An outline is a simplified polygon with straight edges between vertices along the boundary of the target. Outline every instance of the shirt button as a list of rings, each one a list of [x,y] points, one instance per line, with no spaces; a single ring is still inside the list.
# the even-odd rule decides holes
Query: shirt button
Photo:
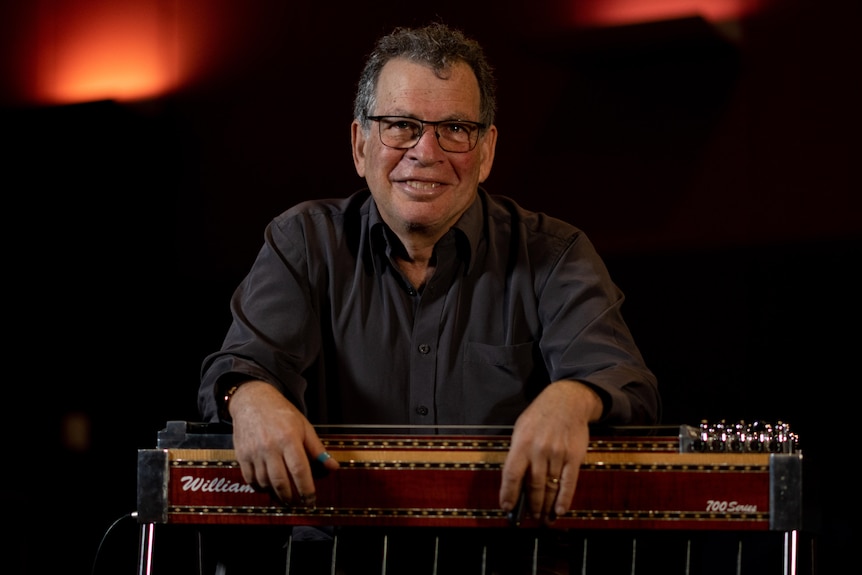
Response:
[[[423,344],[419,345],[418,349],[421,354],[427,354],[431,351],[430,345],[426,344]]]
[[[415,410],[418,415],[424,416],[428,415],[429,411],[428,407],[424,406],[417,406]]]

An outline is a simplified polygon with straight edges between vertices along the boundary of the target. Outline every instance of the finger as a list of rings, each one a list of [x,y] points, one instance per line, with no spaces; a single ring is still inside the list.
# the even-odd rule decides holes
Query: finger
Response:
[[[530,472],[529,476],[527,493],[530,504],[530,509],[533,517],[538,520],[545,516],[546,512],[546,501],[548,494],[549,483],[547,473],[543,472],[537,473]],[[555,496],[556,490],[553,491]]]
[[[338,469],[339,465],[329,452],[323,451],[311,460],[312,472],[313,478],[318,479],[324,477],[331,471]]]
[[[257,491],[270,491],[270,482],[268,474],[265,472],[266,468],[265,461],[255,464],[253,460],[245,460],[239,462],[243,478],[249,485]]]
[[[297,453],[296,450],[290,449],[284,452],[284,463],[287,473],[285,477],[289,483],[292,479],[293,484],[292,489],[293,498],[289,500],[292,504],[307,507],[314,507],[316,503],[316,492],[315,485],[312,474],[311,464],[305,453]],[[286,486],[278,485],[281,487],[291,488],[289,484]]]
[[[309,427],[309,433],[306,434],[305,447],[309,455],[312,459],[312,466],[316,476],[321,471],[320,475],[325,475],[326,471],[335,470],[339,468],[339,463],[326,450],[325,444],[321,441],[312,427]]]
[[[248,484],[254,487],[258,487],[255,475],[255,470],[254,466],[251,462],[247,461],[239,461],[240,466],[243,479]]]
[[[500,492],[499,493],[499,501],[501,509],[506,512],[512,512],[521,500],[524,489],[524,476],[526,472],[526,459],[521,459],[510,452],[505,461],[502,471]]]
[[[310,423],[306,422],[303,432],[302,454],[292,451],[285,453],[286,462],[293,478],[298,495],[299,504],[309,507],[314,507],[316,502],[316,490],[314,479],[325,476],[328,472],[339,468],[338,462],[327,452],[325,446]]]
[[[560,476],[550,471],[545,477],[544,492],[544,497],[541,504],[541,511],[540,516],[547,522],[551,522],[555,520],[556,516],[554,510],[561,488],[561,480]]]
[[[549,462],[544,468],[547,472],[531,472],[528,491],[530,502],[530,507],[533,517],[538,520],[543,520],[548,523],[553,522],[556,518],[556,506],[562,486],[562,466]],[[536,468],[543,470],[542,466],[537,465]]]
[[[575,494],[579,473],[579,466],[574,466],[568,465],[563,471],[561,475],[560,486],[555,503],[554,513],[556,517],[565,516],[569,511]]]
[[[294,485],[291,479],[291,473],[286,465],[284,460],[276,457],[268,460],[266,469],[267,473],[267,485],[281,502],[288,506],[296,505],[295,496],[303,492],[298,487],[294,489]]]
[[[547,473],[545,477],[545,496],[542,503],[541,511],[541,515],[546,521],[551,522],[556,519],[555,510],[555,506],[563,487],[562,483],[563,467],[552,462],[548,462]]]

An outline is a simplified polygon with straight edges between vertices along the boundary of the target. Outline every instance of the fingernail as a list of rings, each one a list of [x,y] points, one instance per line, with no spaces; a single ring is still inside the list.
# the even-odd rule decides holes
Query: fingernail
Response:
[[[317,456],[316,460],[321,463],[323,463],[327,460],[331,458],[331,455],[327,452],[325,451],[323,452]]]

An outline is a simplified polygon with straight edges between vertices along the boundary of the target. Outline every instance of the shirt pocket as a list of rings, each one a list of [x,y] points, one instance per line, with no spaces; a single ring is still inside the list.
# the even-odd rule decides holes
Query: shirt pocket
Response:
[[[527,389],[534,370],[535,357],[534,352],[536,343],[530,342],[513,345],[500,346],[477,342],[468,342],[465,351],[464,376],[464,399],[472,406],[488,406],[482,417],[494,420],[506,419],[505,423],[510,425],[528,403]]]

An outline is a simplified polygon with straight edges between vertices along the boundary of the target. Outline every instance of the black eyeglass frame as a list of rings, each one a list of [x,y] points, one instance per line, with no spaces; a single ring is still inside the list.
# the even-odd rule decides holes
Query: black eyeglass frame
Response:
[[[487,129],[488,125],[478,122],[454,119],[435,121],[428,121],[409,116],[389,115],[368,115],[367,119],[373,121],[378,122],[378,134],[381,142],[385,146],[393,149],[406,150],[413,148],[418,144],[425,132],[425,126],[432,126],[434,129],[434,134],[438,144],[443,150],[452,153],[465,153],[475,150],[482,132]],[[383,141],[382,126],[384,120],[407,120],[420,123],[420,132],[418,137],[412,145],[404,147],[391,146]],[[449,150],[444,147],[440,140],[440,134],[436,126],[449,123],[456,124],[465,124],[471,126],[476,129],[477,136],[471,146],[466,150]]]

